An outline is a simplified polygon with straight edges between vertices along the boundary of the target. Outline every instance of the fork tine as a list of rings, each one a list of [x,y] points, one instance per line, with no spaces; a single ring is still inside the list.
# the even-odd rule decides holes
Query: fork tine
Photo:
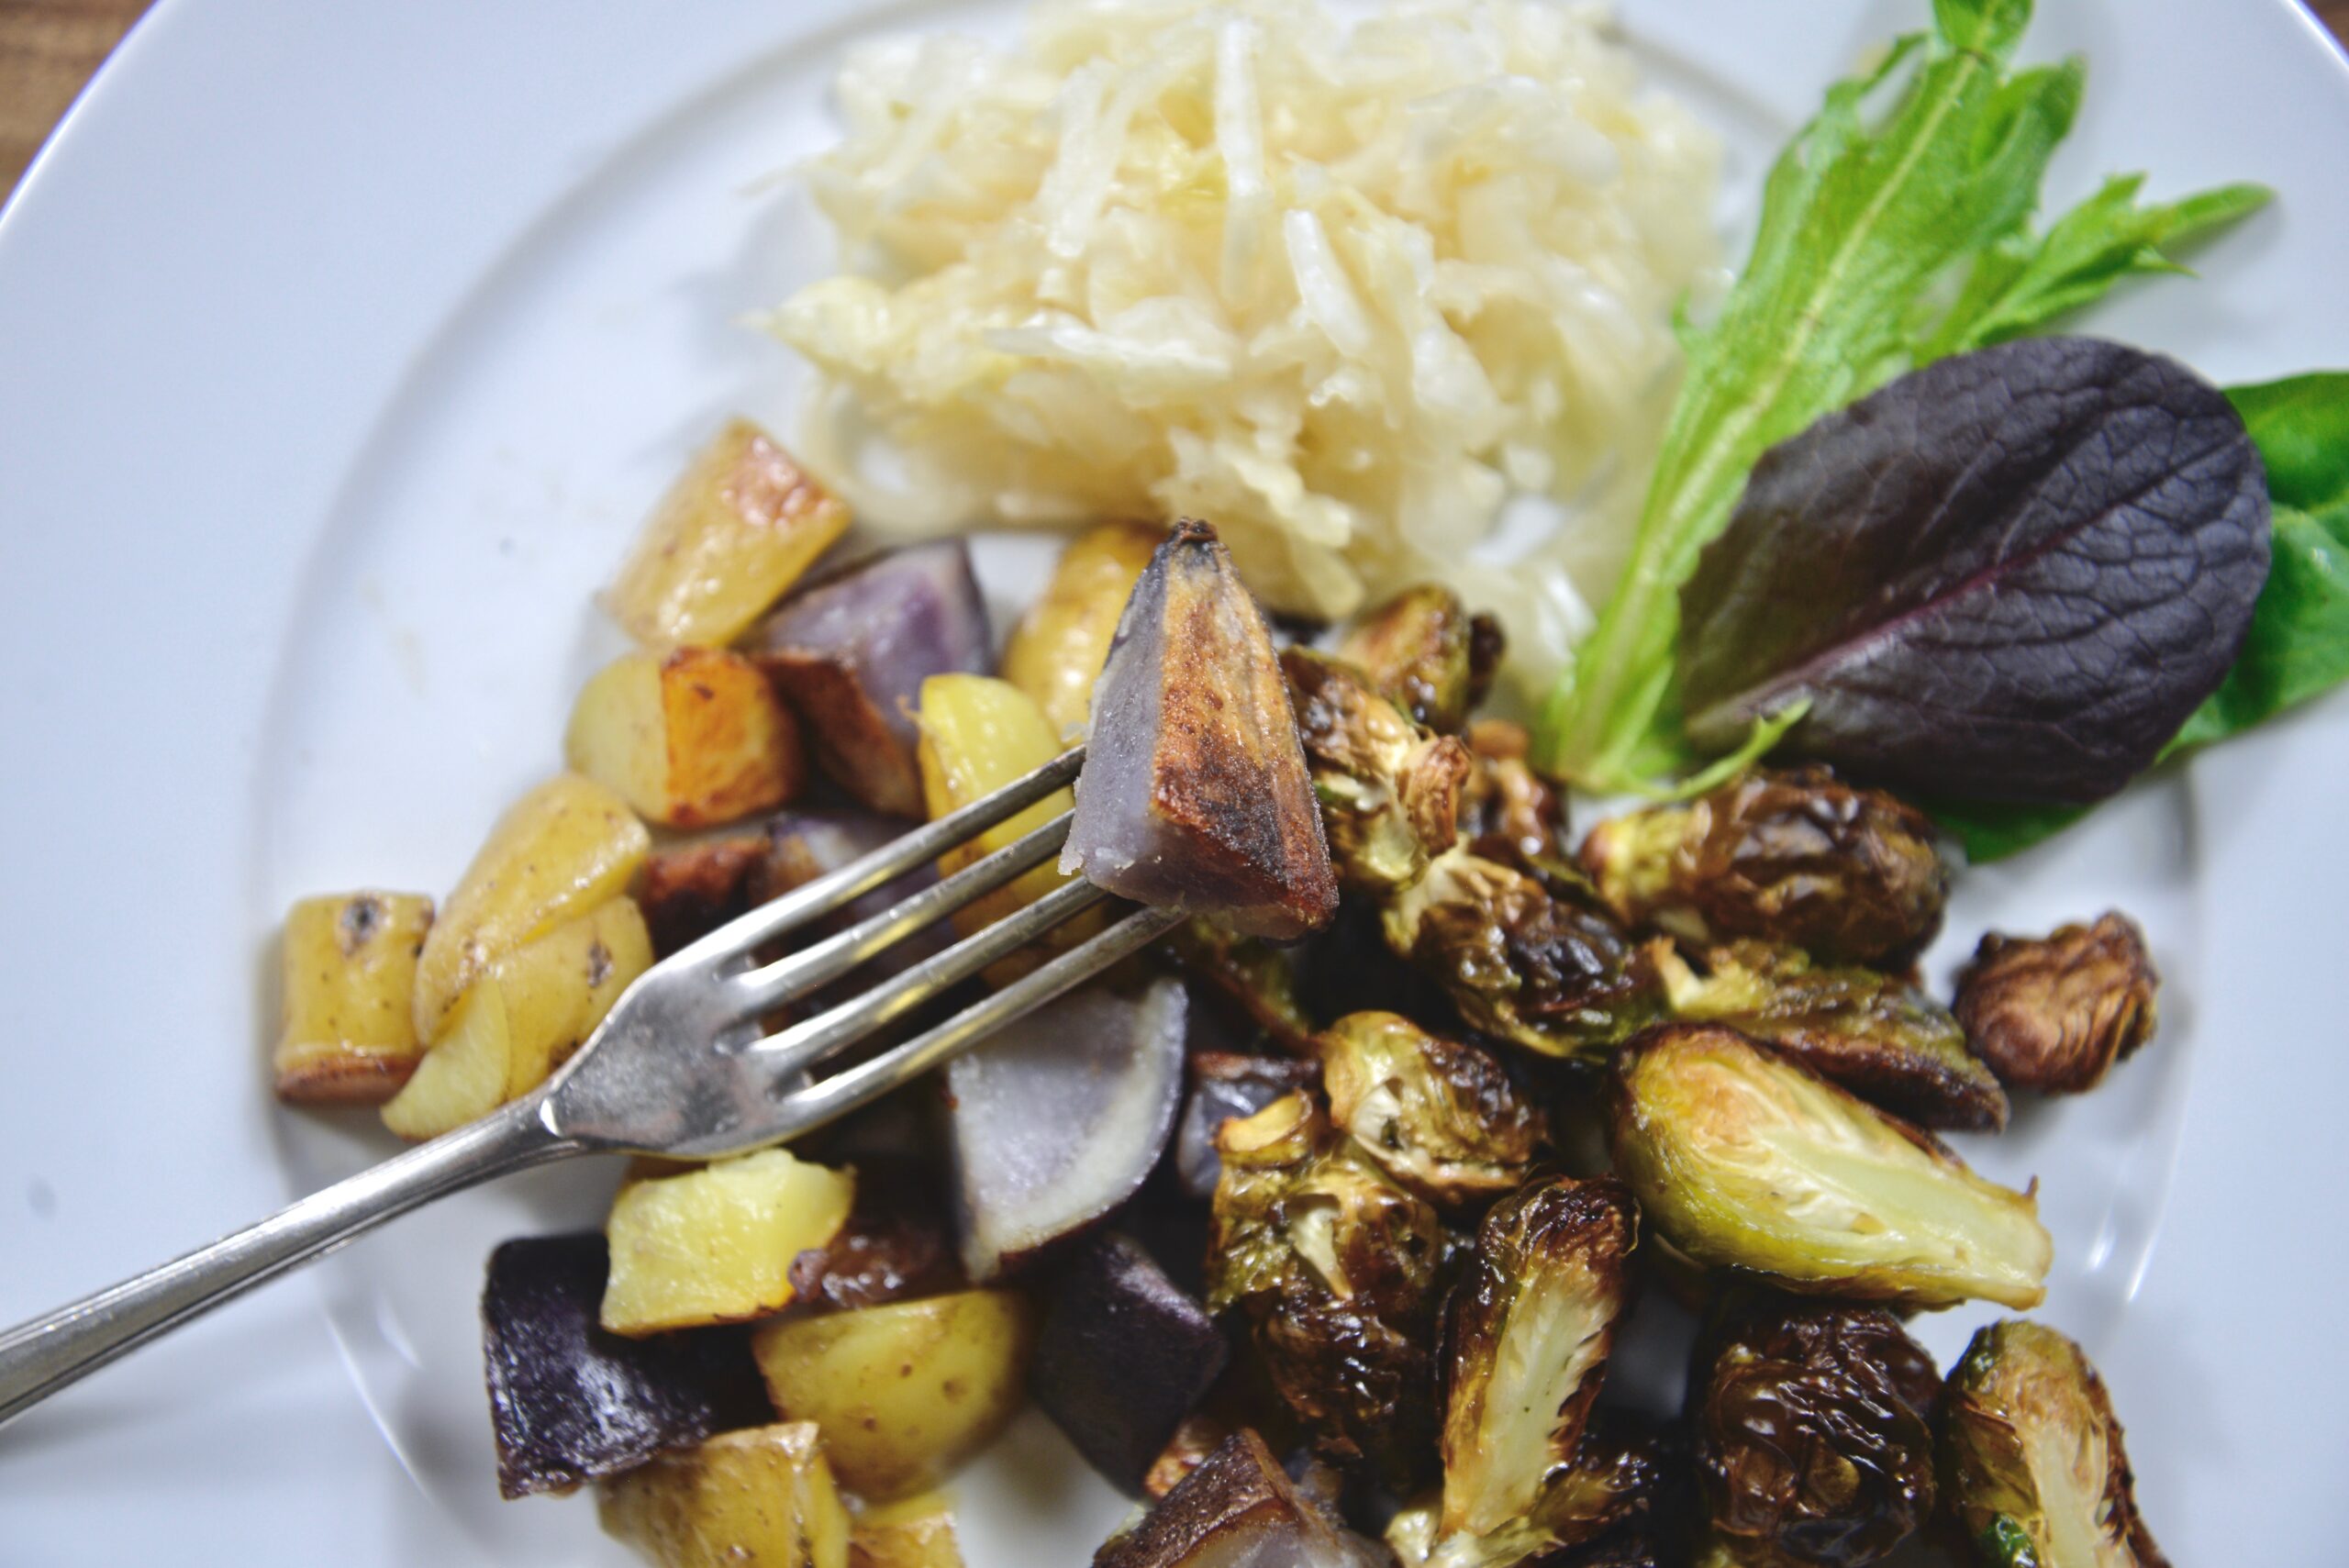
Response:
[[[750,953],[766,942],[838,910],[850,901],[884,885],[1008,818],[1073,782],[1084,762],[1085,747],[1075,747],[1012,783],[940,818],[907,833],[847,865],[807,882],[707,934],[674,956],[680,968],[717,963]]]
[[[1073,814],[1065,812],[951,876],[849,928],[766,965],[728,978],[725,984],[740,1018],[749,1018],[795,999],[837,979],[878,954],[1049,859],[1060,848],[1069,829]]]
[[[808,1067],[828,1058],[1109,896],[1106,891],[1079,878],[876,987],[756,1042],[752,1047],[782,1074]]]
[[[978,1002],[925,1033],[858,1065],[788,1091],[778,1100],[778,1116],[762,1129],[764,1143],[787,1140],[813,1130],[896,1089],[970,1048],[991,1033],[1080,984],[1158,939],[1187,917],[1178,910],[1141,907],[1098,935]],[[680,1147],[674,1151],[698,1157],[730,1151],[731,1143],[720,1148]]]

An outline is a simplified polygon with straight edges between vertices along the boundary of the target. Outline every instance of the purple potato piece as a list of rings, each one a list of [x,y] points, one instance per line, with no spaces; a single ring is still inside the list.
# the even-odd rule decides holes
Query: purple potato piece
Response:
[[[794,594],[749,633],[743,646],[762,665],[806,725],[819,763],[833,781],[869,808],[892,816],[919,817],[924,806],[914,751],[918,736],[912,717],[923,679],[945,673],[986,673],[991,668],[991,633],[964,540],[955,539],[911,547],[877,555]]]
[[[1187,997],[1179,982],[1161,978],[1136,993],[1124,993],[1098,984],[1071,993],[1010,1026],[948,1066],[946,1077],[963,1223],[962,1258],[973,1279],[985,1283],[1033,1261],[1041,1251],[1099,1222],[1139,1192],[1171,1138],[1181,1095]]]
[[[543,1492],[567,1492],[585,1481],[627,1471],[664,1450],[690,1446],[719,1432],[772,1422],[774,1417],[743,1330],[733,1329],[693,1330],[636,1340],[607,1333],[596,1323],[609,1263],[605,1238],[596,1232],[507,1241],[491,1254],[482,1305],[485,1370],[502,1495],[509,1499]]]
[[[1199,1302],[1175,1286],[1140,1245],[1122,1236],[1108,1234],[1080,1248],[1053,1284],[1028,1381],[1030,1395],[1100,1474],[1131,1495],[1141,1496],[1145,1477],[1187,1414],[1205,1397],[1229,1358],[1230,1345]]]
[[[1291,1482],[1255,1431],[1242,1429],[1228,1440],[1176,1486],[1130,1531],[1108,1541],[1096,1553],[1092,1568],[1383,1568],[1394,1560],[1385,1549],[1333,1525]]]
[[[1186,1195],[1202,1201],[1211,1198],[1221,1170],[1215,1144],[1216,1134],[1226,1120],[1251,1116],[1284,1095],[1314,1082],[1319,1071],[1314,1062],[1297,1058],[1264,1057],[1207,1052],[1194,1055],[1190,1061],[1191,1091],[1176,1131],[1173,1163],[1177,1187]]]
[[[648,859],[637,890],[658,955],[666,956],[753,908],[819,875],[837,870],[906,832],[903,822],[859,810],[780,812],[751,830],[664,846]],[[826,933],[885,909],[936,880],[935,866],[928,863],[852,902],[817,929]],[[907,939],[875,962],[896,968],[937,950],[949,938],[945,927]]]
[[[1089,748],[1061,868],[1137,902],[1218,917],[1243,934],[1288,940],[1321,928],[1336,911],[1337,886],[1285,678],[1264,620],[1210,526],[1187,518],[1177,525],[1134,587],[1095,691]]]

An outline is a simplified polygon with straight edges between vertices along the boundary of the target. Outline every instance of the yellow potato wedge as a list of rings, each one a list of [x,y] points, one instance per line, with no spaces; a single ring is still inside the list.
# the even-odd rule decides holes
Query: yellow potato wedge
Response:
[[[457,998],[499,959],[622,893],[651,849],[649,833],[622,800],[604,786],[577,774],[565,773],[529,792],[499,819],[427,936],[417,966],[413,1020],[418,1040],[437,1040]]]
[[[635,1337],[674,1329],[749,1320],[777,1311],[793,1299],[789,1266],[802,1251],[826,1246],[847,1218],[855,1192],[852,1174],[801,1162],[784,1150],[770,1150],[715,1162],[688,1173],[630,1183],[618,1195],[606,1225],[611,1267],[600,1311],[601,1325],[611,1332]]]
[[[932,821],[1050,762],[1063,749],[1032,696],[1004,680],[972,673],[934,674],[923,682],[918,720],[920,736],[917,752],[928,815]],[[1039,899],[1067,880],[1050,860],[952,916],[956,929],[968,936]],[[1073,791],[1063,788],[939,859],[940,875],[952,874],[1044,824],[1073,806]],[[1058,927],[1041,945],[1057,951],[1072,947],[1102,929],[1097,908]],[[985,972],[989,981],[998,985],[1035,966],[1033,952],[1001,961]]]
[[[724,1433],[690,1449],[661,1453],[639,1468],[598,1483],[598,1516],[605,1531],[633,1547],[658,1568],[848,1568],[852,1521],[837,1489],[815,1427],[802,1421]]]
[[[718,646],[732,641],[793,585],[849,526],[850,510],[803,473],[785,450],[753,423],[738,417],[699,452],[662,500],[606,597],[608,611],[641,645],[662,651],[685,644]]]
[[[653,962],[651,938],[643,916],[634,901],[623,895],[562,927],[493,964],[491,975],[502,990],[509,1034],[509,1072],[504,1097],[513,1099],[530,1091],[562,1065],[601,1022],[621,993]]]
[[[925,1494],[869,1509],[855,1518],[850,1539],[849,1568],[963,1568],[948,1501],[939,1494]]]
[[[288,913],[284,930],[282,1030],[273,1056],[277,1096],[289,1103],[379,1105],[395,1095],[423,1055],[411,1005],[418,955],[433,919],[433,902],[419,895],[364,891],[301,900]]]
[[[806,782],[807,765],[796,721],[762,668],[739,653],[707,648],[680,648],[664,656],[640,651],[624,656],[592,677],[574,705],[565,735],[566,765],[616,791],[638,814],[674,828],[720,826],[779,806],[795,796]]]
[[[1065,741],[1082,737],[1088,724],[1092,692],[1132,588],[1166,533],[1162,527],[1136,521],[1117,521],[1098,526],[1077,538],[1063,550],[1041,595],[1030,605],[1010,637],[1002,662],[1000,674],[1035,698],[1048,722]]]
[[[841,1485],[867,1499],[885,1501],[931,1485],[995,1435],[1021,1405],[1033,1326],[1030,1306],[1017,1292],[985,1289],[784,1320],[763,1326],[753,1334],[753,1350],[779,1415],[817,1423]]]
[[[417,1064],[410,1079],[382,1109],[384,1124],[398,1136],[413,1140],[429,1140],[477,1119],[504,1104],[512,1073],[512,1041],[504,991],[495,976],[485,976],[467,991],[450,1016],[447,1030]]]

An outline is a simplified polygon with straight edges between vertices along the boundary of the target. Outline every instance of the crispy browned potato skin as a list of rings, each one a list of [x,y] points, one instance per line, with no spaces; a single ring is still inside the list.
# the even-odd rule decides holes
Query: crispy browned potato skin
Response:
[[[779,1413],[813,1421],[824,1431],[833,1465],[844,1485],[869,1500],[890,1500],[934,1485],[995,1435],[1021,1406],[1034,1318],[1026,1300],[1014,1291],[983,1289],[775,1321],[756,1331],[752,1348]]]
[[[734,639],[796,583],[850,525],[850,510],[805,473],[784,449],[749,420],[736,418],[701,450],[660,504],[606,597],[610,613],[640,643],[660,651],[684,645],[721,646]]]
[[[1958,982],[1954,1010],[1975,1052],[2009,1085],[2048,1094],[2077,1094],[2096,1086],[2116,1063],[2142,1048],[2156,1029],[2158,979],[2140,929],[2125,916],[2110,911],[2089,926],[2068,925],[2038,940],[1987,934]]]
[[[753,656],[777,693],[801,720],[818,764],[832,782],[868,809],[885,816],[918,817],[922,815],[922,783],[913,752],[874,704],[854,670],[842,661],[819,652],[788,650],[761,652]]]
[[[641,1467],[598,1484],[598,1517],[606,1531],[633,1546],[660,1568],[847,1568],[852,1520],[839,1495],[816,1428],[800,1421],[726,1433],[689,1449],[657,1455]]]
[[[366,891],[299,900],[286,917],[283,945],[283,1025],[273,1058],[277,1096],[289,1104],[375,1105],[389,1099],[411,1075],[424,1052],[416,1033],[411,1005],[417,959],[433,919],[433,902],[421,895]]]
[[[1158,525],[1138,521],[1117,521],[1099,525],[1071,542],[1063,552],[1042,594],[1030,605],[1009,639],[999,673],[1035,698],[1049,722],[1064,740],[1074,740],[1088,725],[1093,685],[1101,670],[1130,592],[1164,534]]]

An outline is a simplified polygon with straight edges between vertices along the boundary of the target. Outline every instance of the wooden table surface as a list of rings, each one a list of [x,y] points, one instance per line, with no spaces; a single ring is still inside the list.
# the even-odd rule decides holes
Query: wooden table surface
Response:
[[[0,0],[0,198],[4,198],[82,85],[144,9],[149,0]],[[2349,0],[2307,0],[2321,19],[2340,37],[2349,41]]]

